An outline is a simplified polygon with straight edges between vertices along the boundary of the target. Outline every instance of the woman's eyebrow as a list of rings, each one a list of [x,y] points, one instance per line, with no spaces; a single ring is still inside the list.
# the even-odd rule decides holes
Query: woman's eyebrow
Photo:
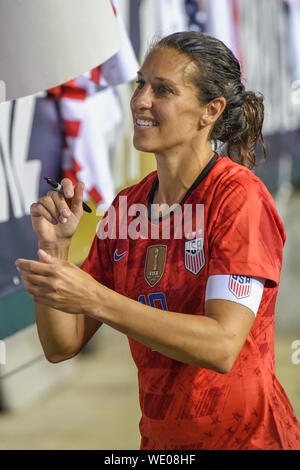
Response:
[[[154,77],[154,80],[157,80],[162,82],[166,82],[175,87],[177,86],[176,83],[169,79],[162,77]],[[137,74],[142,77],[143,77],[143,73],[139,71],[138,70]]]

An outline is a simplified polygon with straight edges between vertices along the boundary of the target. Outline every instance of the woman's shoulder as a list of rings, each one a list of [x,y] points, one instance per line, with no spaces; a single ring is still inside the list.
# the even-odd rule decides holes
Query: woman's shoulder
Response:
[[[221,190],[225,187],[232,190],[236,188],[243,190],[248,193],[259,191],[261,193],[265,193],[268,197],[271,196],[268,189],[262,180],[256,175],[254,170],[251,170],[247,167],[233,161],[228,157],[221,157],[218,161],[215,175],[216,177],[215,181],[217,185]]]
[[[273,196],[268,189],[263,181],[250,169],[240,164],[233,161],[228,157],[219,158],[209,179],[206,184],[205,192],[210,203],[218,212],[223,208],[229,207],[238,209],[249,205],[258,210],[263,207],[272,213],[275,218],[279,217],[275,202]]]

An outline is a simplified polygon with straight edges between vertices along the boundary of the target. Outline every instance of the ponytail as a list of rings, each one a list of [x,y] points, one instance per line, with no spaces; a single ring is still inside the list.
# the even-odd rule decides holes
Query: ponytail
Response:
[[[261,148],[263,152],[263,160],[266,160],[266,148],[262,132],[264,117],[264,110],[263,97],[261,94],[250,91],[246,91],[244,94],[244,104],[242,112],[243,116],[239,119],[243,126],[240,131],[229,134],[227,142],[226,141],[227,154],[231,159],[251,169],[258,165],[257,164],[255,152],[257,148],[257,143],[261,143]]]

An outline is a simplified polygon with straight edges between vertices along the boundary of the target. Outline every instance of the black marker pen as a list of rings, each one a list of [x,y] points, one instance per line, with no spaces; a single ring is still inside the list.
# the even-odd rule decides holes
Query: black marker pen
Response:
[[[59,183],[48,177],[44,177],[44,180],[52,187],[54,191],[61,192],[59,193],[64,194],[62,185]],[[84,201],[83,204],[83,210],[91,214],[92,210]]]

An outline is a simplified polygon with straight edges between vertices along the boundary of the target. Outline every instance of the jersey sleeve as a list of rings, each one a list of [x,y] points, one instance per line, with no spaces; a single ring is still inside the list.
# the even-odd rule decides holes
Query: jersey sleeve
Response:
[[[109,288],[113,289],[113,274],[111,258],[109,252],[106,240],[100,240],[96,234],[87,257],[81,265],[81,269],[90,274],[95,280]]]
[[[87,272],[100,283],[111,289],[114,289],[114,283],[112,257],[110,247],[111,236],[116,239],[116,209],[118,208],[120,195],[122,195],[124,191],[120,191],[115,198],[111,205],[105,213],[97,228],[96,234],[87,257],[81,265],[81,269]],[[108,236],[106,237],[104,232],[106,226],[110,227]]]
[[[266,279],[266,287],[271,280],[272,285],[279,283],[282,260],[282,254],[285,237],[285,232],[272,198],[262,183],[251,180],[242,184],[238,182],[231,183],[221,192],[222,196],[215,205],[209,232],[209,276],[220,274],[231,274],[251,276]]]

